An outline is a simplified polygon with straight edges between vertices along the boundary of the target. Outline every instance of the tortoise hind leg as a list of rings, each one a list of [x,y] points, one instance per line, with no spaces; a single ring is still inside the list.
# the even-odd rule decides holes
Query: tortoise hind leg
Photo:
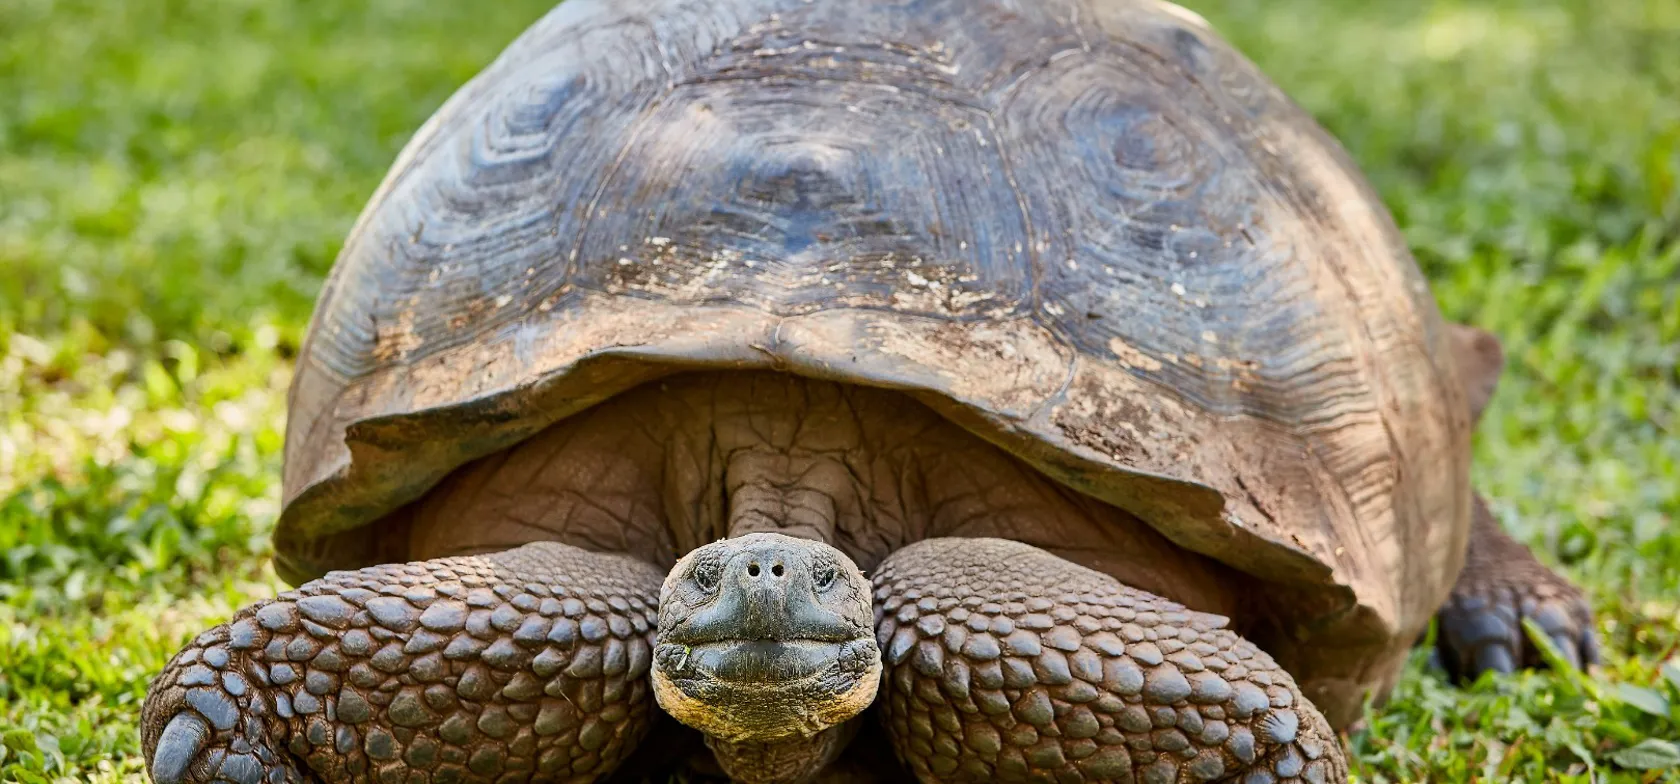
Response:
[[[1538,561],[1529,548],[1502,530],[1479,495],[1474,496],[1472,527],[1465,565],[1446,604],[1439,610],[1436,650],[1442,665],[1455,680],[1473,680],[1486,670],[1507,673],[1523,667],[1544,667],[1544,661],[1521,627],[1523,617],[1535,620],[1569,663],[1577,667],[1598,662],[1598,650],[1591,609],[1580,589]]]
[[[1223,627],[1225,619],[1192,611],[1031,546],[1001,539],[930,539],[899,550],[879,567],[874,578],[878,634],[886,665],[878,703],[897,752],[923,782],[1127,781],[1156,782],[1239,780],[1247,782],[1344,781],[1347,774],[1342,748],[1326,721],[1268,655]]]
[[[646,683],[662,573],[643,561],[551,543],[536,543],[503,552],[337,572],[239,612],[230,622],[198,636],[153,682],[142,710],[142,744],[152,778],[159,784],[345,782],[591,780],[610,773],[643,736],[655,709]]]
[[[1509,673],[1520,667],[1540,667],[1545,664],[1523,630],[1519,619],[1527,617],[1538,622],[1566,660],[1578,667],[1599,660],[1591,609],[1580,589],[1539,562],[1528,548],[1505,533],[1491,515],[1482,496],[1473,495],[1471,530],[1466,562],[1447,603],[1438,611],[1437,659],[1452,679],[1470,680],[1489,670]],[[1450,344],[1474,422],[1481,418],[1496,388],[1505,357],[1496,336],[1471,326],[1449,324]]]

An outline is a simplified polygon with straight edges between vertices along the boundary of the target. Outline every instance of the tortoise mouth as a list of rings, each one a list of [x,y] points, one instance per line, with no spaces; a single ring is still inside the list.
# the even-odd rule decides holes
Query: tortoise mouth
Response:
[[[869,656],[875,649],[874,639],[870,638],[841,642],[818,640],[740,640],[711,642],[694,645],[664,644],[657,646],[655,657],[662,671],[675,682],[695,682],[709,680],[766,687],[801,682],[814,678],[834,667],[837,678],[844,671],[860,672],[867,669]]]

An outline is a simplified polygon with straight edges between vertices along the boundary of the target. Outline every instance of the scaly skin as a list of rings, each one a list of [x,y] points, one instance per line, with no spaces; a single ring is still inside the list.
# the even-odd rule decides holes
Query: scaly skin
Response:
[[[1509,536],[1498,524],[1479,495],[1474,500],[1472,528],[1466,563],[1448,601],[1438,613],[1437,651],[1441,663],[1455,679],[1470,680],[1489,670],[1508,674],[1520,667],[1542,667],[1546,664],[1521,627],[1522,617],[1535,620],[1569,663],[1577,667],[1598,662],[1599,655],[1591,608],[1580,589],[1538,561],[1529,548]]]
[[[1024,544],[998,539],[931,539],[903,548],[884,562],[874,576],[878,636],[887,668],[878,705],[897,751],[923,782],[1136,781],[1150,784],[1231,779],[1255,784],[1346,781],[1343,751],[1329,725],[1269,656],[1224,627],[1225,619],[1195,612]]]
[[[731,742],[706,735],[706,743],[720,766],[734,782],[742,784],[785,784],[810,781],[827,771],[852,740],[862,719],[854,719],[843,724],[828,728],[809,738],[797,736],[785,740],[762,742]]]
[[[647,680],[662,572],[638,560],[538,542],[505,552],[337,572],[239,612],[230,622],[200,635],[153,681],[142,711],[142,742],[151,775],[157,784],[327,782],[459,782],[590,781],[608,774],[637,746],[655,710]]]

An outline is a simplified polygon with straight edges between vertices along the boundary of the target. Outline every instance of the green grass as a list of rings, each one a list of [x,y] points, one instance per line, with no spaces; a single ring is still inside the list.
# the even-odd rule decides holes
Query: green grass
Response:
[[[147,679],[195,631],[280,588],[266,562],[277,498],[285,383],[315,292],[353,218],[403,141],[450,92],[547,8],[548,0],[507,0],[490,4],[365,0],[305,4],[252,0],[9,0],[0,3],[0,359],[0,781],[139,781],[135,720]],[[1393,700],[1350,738],[1360,780],[1680,780],[1680,665],[1670,663],[1680,642],[1680,371],[1680,5],[1670,0],[1458,0],[1430,3],[1229,0],[1193,4],[1341,138],[1369,173],[1408,235],[1448,317],[1484,325],[1504,337],[1512,366],[1478,436],[1477,477],[1508,526],[1587,588],[1598,611],[1608,661],[1592,675],[1529,673],[1453,689],[1415,662]]]

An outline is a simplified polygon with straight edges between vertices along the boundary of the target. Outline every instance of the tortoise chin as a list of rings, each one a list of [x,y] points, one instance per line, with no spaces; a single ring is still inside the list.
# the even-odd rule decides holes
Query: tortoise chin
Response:
[[[812,640],[745,640],[713,642],[690,646],[678,643],[661,643],[655,648],[653,674],[655,694],[661,706],[678,720],[711,736],[730,741],[769,741],[797,735],[809,737],[858,715],[875,699],[882,664],[878,647],[872,636],[844,642]]]

